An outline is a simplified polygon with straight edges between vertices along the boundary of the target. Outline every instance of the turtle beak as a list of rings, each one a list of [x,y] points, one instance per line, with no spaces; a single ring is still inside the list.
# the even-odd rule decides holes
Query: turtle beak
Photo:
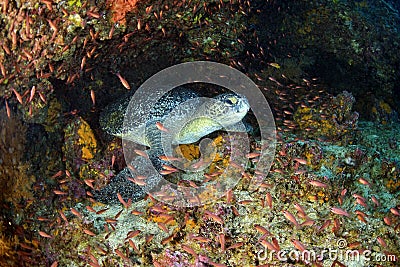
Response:
[[[236,111],[237,113],[242,112],[243,112],[243,109],[246,109],[246,113],[249,109],[249,104],[247,99],[245,98],[241,98],[239,101],[238,105],[236,105],[237,110]]]

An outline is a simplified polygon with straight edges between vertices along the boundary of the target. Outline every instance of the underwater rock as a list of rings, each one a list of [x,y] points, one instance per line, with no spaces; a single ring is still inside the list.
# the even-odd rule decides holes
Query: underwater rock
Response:
[[[10,117],[7,116],[5,109],[1,109],[0,113],[0,188],[1,194],[0,201],[10,202],[17,207],[21,200],[25,199],[26,200],[33,197],[32,185],[35,181],[35,177],[29,174],[30,164],[24,160],[24,155],[26,152],[26,137],[27,127],[17,115],[13,112],[10,113]]]
[[[80,117],[76,117],[68,124],[64,130],[64,144],[62,149],[64,156],[66,159],[66,165],[67,169],[71,169],[75,171],[79,170],[81,165],[85,162],[93,160],[97,152],[97,141],[91,128],[87,122]]]
[[[117,195],[119,193],[122,198],[127,202],[131,199],[134,203],[144,198],[147,192],[156,187],[159,183],[161,178],[162,178],[154,168],[151,161],[147,158],[139,156],[140,157],[136,157],[130,165],[135,167],[135,172],[141,174],[147,174],[146,176],[145,185],[140,186],[131,180],[136,177],[128,167],[124,168],[118,175],[111,179],[111,182],[106,186],[99,190],[94,192],[94,196],[97,201],[102,202],[108,204],[116,204],[120,202]]]
[[[359,114],[357,112],[353,112],[352,109],[355,99],[350,92],[344,91],[344,92],[335,97],[333,97],[325,104],[313,107],[307,107],[303,106],[298,108],[294,115],[294,120],[298,125],[303,134],[308,137],[315,138],[325,137],[334,141],[339,140],[344,141],[352,138],[352,134],[357,128]]]
[[[375,100],[375,102],[371,110],[372,118],[373,120],[382,124],[385,124],[395,122],[399,120],[399,118],[397,113],[389,104],[382,100]]]

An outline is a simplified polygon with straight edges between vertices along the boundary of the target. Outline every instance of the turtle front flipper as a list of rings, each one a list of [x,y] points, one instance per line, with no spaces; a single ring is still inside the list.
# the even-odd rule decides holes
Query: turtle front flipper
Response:
[[[120,203],[117,196],[118,192],[126,202],[130,199],[134,202],[136,202],[143,199],[148,191],[149,192],[154,191],[162,178],[158,171],[154,165],[161,167],[164,162],[157,156],[159,152],[152,150],[148,150],[149,158],[138,156],[134,158],[130,164],[131,168],[126,167],[115,176],[108,185],[101,189],[93,192],[94,197],[97,201],[109,204],[115,204]],[[139,185],[134,181],[137,176],[145,177],[143,185]]]
[[[134,202],[138,201],[144,198],[145,193],[142,187],[132,182],[127,179],[133,176],[128,168],[124,168],[123,170],[118,173],[118,175],[111,179],[111,182],[106,186],[99,190],[93,191],[94,198],[98,201],[102,203],[111,204],[115,204],[120,203],[117,196],[118,192],[126,202],[129,198]]]

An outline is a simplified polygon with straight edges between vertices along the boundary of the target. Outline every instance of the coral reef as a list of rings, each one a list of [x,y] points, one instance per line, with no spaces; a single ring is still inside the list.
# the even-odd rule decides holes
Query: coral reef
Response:
[[[109,8],[112,14],[112,21],[115,23],[119,23],[123,25],[127,24],[126,23],[126,17],[127,13],[131,13],[136,7],[138,1],[136,0],[130,0],[126,1],[124,0],[120,0],[112,1],[110,0],[106,2],[106,5],[110,7]]]
[[[15,207],[19,207],[20,201],[27,201],[33,197],[31,186],[35,180],[35,177],[29,173],[30,164],[23,159],[25,148],[26,133],[27,127],[13,112],[8,118],[5,109],[0,109],[0,151],[0,179],[1,201],[11,202]]]
[[[2,231],[0,231],[0,266],[13,266],[16,262],[16,250],[15,248],[18,243],[17,239],[12,240],[3,235]]]
[[[166,62],[171,62],[199,59],[209,54],[223,62],[229,63],[231,55],[242,52],[244,46],[236,40],[246,31],[243,22],[244,5],[231,4],[216,6],[213,1],[203,1],[199,3],[164,4],[156,2],[143,3],[139,1],[99,1],[95,3],[78,1],[42,1],[17,2],[7,1],[2,5],[0,15],[4,23],[0,33],[3,38],[0,47],[0,97],[7,98],[10,103],[18,105],[26,120],[42,123],[44,118],[43,113],[55,91],[55,85],[58,94],[65,90],[69,97],[81,100],[70,104],[89,112],[91,102],[98,105],[107,100],[104,94],[110,88],[120,84],[116,74],[121,74],[121,69],[138,70],[123,76],[131,82],[142,82],[137,77],[147,77],[163,67],[158,59],[153,62],[152,55],[172,55]],[[69,91],[74,85],[80,86],[80,82],[85,90]],[[139,68],[139,63],[148,62],[147,68]],[[233,12],[240,9],[243,13]]]
[[[307,107],[308,106],[299,107],[294,114],[294,120],[298,125],[301,131],[304,132],[307,137],[315,138],[324,137],[334,140],[346,141],[346,137],[348,140],[357,128],[358,117],[359,117],[358,113],[352,111],[352,107],[355,101],[354,97],[346,91],[345,91],[327,102],[324,102],[323,106]]]
[[[350,144],[337,145],[323,140],[313,141],[290,140],[291,133],[280,133],[281,140],[273,167],[266,180],[256,192],[248,192],[245,185],[248,181],[244,179],[221,199],[198,208],[181,208],[168,206],[150,197],[136,202],[125,201],[105,206],[94,203],[87,206],[82,203],[76,205],[73,212],[65,211],[69,223],[84,231],[70,236],[74,231],[64,228],[58,238],[73,238],[85,240],[78,246],[82,260],[94,264],[126,264],[134,266],[196,266],[200,265],[223,266],[261,266],[265,264],[282,264],[282,259],[267,253],[274,247],[286,252],[308,249],[318,254],[323,249],[348,249],[354,251],[370,251],[371,255],[361,255],[361,260],[323,258],[293,259],[297,266],[306,266],[309,261],[318,266],[334,266],[338,264],[368,266],[368,260],[384,257],[389,266],[394,266],[400,241],[395,235],[400,219],[397,214],[399,205],[399,192],[387,187],[387,182],[398,178],[397,166],[387,162],[389,144],[382,143],[379,148],[382,154],[378,156],[374,150],[368,149],[372,128],[362,123],[363,132],[356,132],[358,145]],[[224,148],[223,136],[216,136],[214,140]],[[193,148],[184,148],[186,156],[192,156]],[[381,129],[373,135],[385,134],[385,129]],[[243,177],[255,175],[247,170]],[[63,262],[71,264],[76,261],[67,260]],[[339,247],[339,242],[344,242],[345,247]],[[52,237],[57,231],[53,232],[47,231]]]
[[[97,141],[92,130],[87,122],[80,117],[76,117],[70,122],[64,130],[64,144],[63,149],[64,155],[66,159],[66,163],[68,169],[72,169],[78,172],[82,164],[89,162],[93,159],[97,152]]]
[[[371,111],[373,120],[383,124],[391,123],[399,121],[398,113],[394,110],[393,110],[389,104],[382,100],[378,101],[376,100],[373,106]]]

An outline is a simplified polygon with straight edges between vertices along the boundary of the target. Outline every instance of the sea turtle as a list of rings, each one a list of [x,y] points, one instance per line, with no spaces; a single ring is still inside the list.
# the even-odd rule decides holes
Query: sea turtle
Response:
[[[178,87],[163,95],[159,92],[150,92],[142,97],[138,102],[130,104],[131,96],[129,95],[107,106],[102,113],[99,120],[101,128],[109,134],[117,136],[151,148],[147,152],[155,168],[159,170],[164,162],[158,157],[163,154],[162,138],[163,134],[167,136],[164,140],[174,145],[195,143],[203,137],[217,130],[226,129],[233,131],[246,131],[241,121],[247,113],[250,107],[248,101],[244,96],[233,93],[220,94],[212,98],[203,98],[193,91],[182,87]],[[136,200],[144,195],[140,187],[125,178],[130,175],[127,168],[120,172],[106,187],[96,193],[98,200],[105,202],[117,202],[117,191],[125,199],[129,198]],[[143,161],[131,163],[147,172],[142,168],[147,168]],[[155,99],[160,99],[151,107],[147,106]],[[152,185],[156,184],[158,178],[154,178]],[[124,122],[124,116],[128,116]]]
[[[99,120],[101,128],[106,132],[111,135],[117,136],[150,147],[158,141],[151,131],[158,122],[169,126],[169,128],[174,128],[172,139],[173,144],[188,144],[193,143],[210,133],[230,126],[234,130],[239,130],[239,124],[250,108],[247,100],[244,96],[232,93],[226,93],[218,95],[211,99],[202,98],[199,94],[186,88],[178,87],[159,97],[160,92],[150,92],[137,102],[129,105],[132,96],[128,95],[106,107],[102,113]],[[160,99],[151,107],[146,106],[156,98]],[[124,120],[125,113],[130,117]],[[183,128],[180,128],[183,124],[185,124]],[[166,119],[168,123],[164,123]]]

